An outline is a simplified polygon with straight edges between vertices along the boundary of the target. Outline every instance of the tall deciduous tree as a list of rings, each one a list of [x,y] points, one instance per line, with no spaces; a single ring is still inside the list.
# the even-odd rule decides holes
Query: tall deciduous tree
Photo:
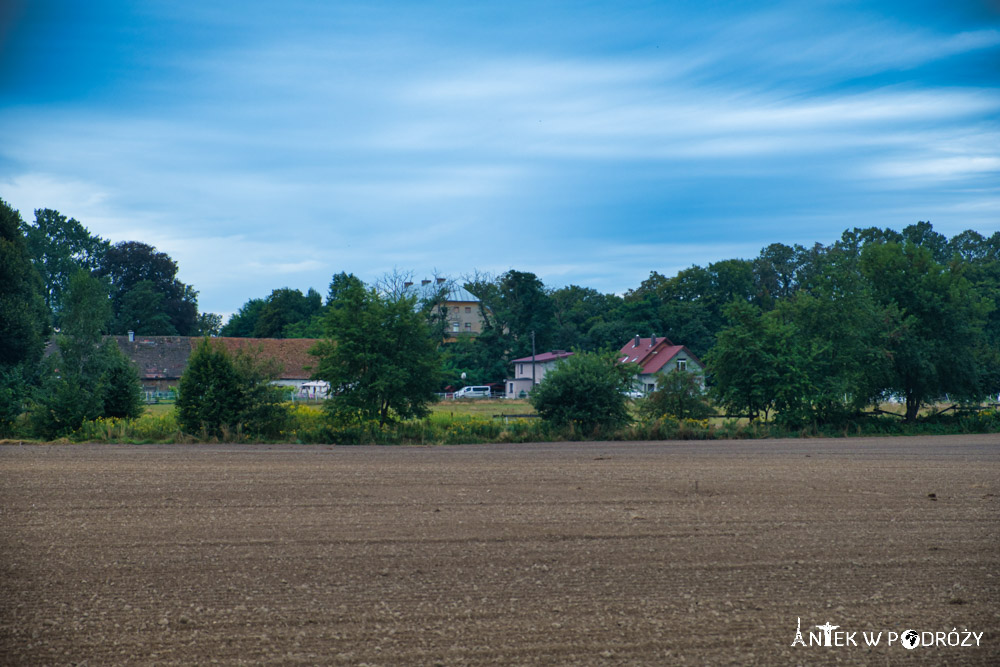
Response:
[[[28,383],[35,375],[37,365],[41,358],[48,327],[49,312],[42,298],[42,283],[32,263],[23,234],[24,227],[19,213],[0,199],[0,434],[6,431],[20,414]]]
[[[319,358],[314,376],[330,383],[332,396],[327,407],[335,419],[351,421],[356,419],[377,420],[381,426],[397,418],[423,417],[429,413],[428,404],[434,401],[440,370],[439,354],[424,316],[417,310],[415,298],[406,296],[391,297],[368,288],[354,276],[342,274],[334,277],[326,320],[326,338],[311,351]]]
[[[162,336],[175,335],[177,332],[165,307],[166,296],[151,280],[144,280],[137,283],[125,292],[119,302],[118,310],[112,329],[116,333],[131,331],[139,335]]]
[[[598,347],[589,332],[598,324],[604,322],[605,315],[621,305],[622,299],[618,296],[601,293],[594,289],[571,285],[554,291],[550,295],[554,313],[554,326],[552,340],[552,346],[559,349],[583,349],[592,350]],[[620,346],[621,341],[615,341],[614,346]]]
[[[541,280],[533,273],[511,270],[494,279],[489,278],[470,281],[465,287],[478,296],[487,308],[484,312],[488,325],[505,339],[505,346],[512,359],[530,354],[532,345],[532,332],[534,333],[536,348],[548,349],[554,337],[553,303]]]
[[[52,312],[57,325],[63,308],[63,298],[69,284],[70,277],[82,269],[90,271],[97,268],[109,246],[107,241],[91,234],[77,219],[67,217],[52,209],[36,209],[34,224],[21,223],[31,260],[43,281],[43,295],[46,304]]]
[[[197,322],[196,335],[214,337],[219,335],[222,328],[222,316],[215,313],[199,313]]]
[[[46,372],[31,413],[31,421],[36,434],[48,438],[69,435],[85,421],[105,416],[136,417],[141,413],[140,385],[137,370],[125,356],[113,339],[102,339],[111,317],[107,283],[81,270],[71,277],[65,296],[62,330],[57,338],[57,352],[48,358]]]
[[[758,307],[741,301],[734,301],[725,311],[729,324],[719,332],[716,343],[705,358],[707,368],[714,380],[711,392],[714,401],[731,413],[745,414],[752,420],[762,416],[766,419],[775,406],[781,386],[782,375],[777,357],[782,341],[790,339],[788,328],[779,327],[777,321],[766,319]]]
[[[232,315],[220,331],[220,336],[246,338],[253,337],[257,321],[266,304],[265,298],[251,298],[236,313]]]
[[[312,288],[305,295],[298,289],[283,288],[274,290],[266,300],[257,317],[253,331],[253,336],[260,338],[288,338],[292,327],[297,324],[307,322],[320,311],[322,304],[322,296]]]
[[[177,264],[165,253],[159,252],[149,244],[133,241],[119,242],[108,248],[100,262],[96,274],[109,278],[112,288],[111,298],[114,320],[113,332],[120,335],[125,333],[133,326],[144,326],[142,322],[135,322],[135,308],[129,308],[129,295],[138,288],[161,296],[159,312],[166,316],[171,330],[163,331],[163,318],[150,317],[150,313],[145,313],[145,322],[154,327],[161,333],[180,335],[192,335],[197,329],[197,291],[177,279]],[[138,334],[154,333],[140,329],[131,329]]]
[[[935,250],[911,241],[903,243],[868,244],[861,251],[860,268],[872,287],[876,300],[884,308],[888,332],[886,351],[889,366],[879,388],[883,397],[898,395],[906,399],[906,421],[914,421],[921,407],[948,394],[969,399],[981,398],[985,393],[982,352],[989,342],[983,328],[994,305],[990,300],[983,298],[963,275],[961,265],[946,266],[934,260]],[[925,230],[918,230],[925,237],[931,237],[935,249],[939,242]]]

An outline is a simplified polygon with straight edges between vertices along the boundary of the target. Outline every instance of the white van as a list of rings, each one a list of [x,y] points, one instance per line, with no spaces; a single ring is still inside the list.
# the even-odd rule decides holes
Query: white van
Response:
[[[466,386],[453,394],[453,399],[470,398],[489,398],[491,395],[491,388],[488,386]]]

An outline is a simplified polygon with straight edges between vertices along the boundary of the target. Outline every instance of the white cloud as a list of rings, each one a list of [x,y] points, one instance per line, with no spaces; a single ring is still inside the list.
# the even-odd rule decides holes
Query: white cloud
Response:
[[[1,196],[12,206],[20,211],[23,218],[29,222],[34,219],[33,210],[41,208],[49,208],[58,210],[69,217],[88,220],[103,213],[109,196],[107,192],[92,183],[73,179],[60,178],[52,174],[30,172],[19,174],[14,174],[0,180]]]
[[[997,194],[970,190],[998,171],[1000,94],[987,78],[980,87],[934,84],[899,72],[1000,45],[996,29],[949,33],[832,4],[788,3],[773,11],[661,9],[653,2],[648,26],[616,8],[610,25],[582,25],[573,40],[556,34],[527,44],[521,23],[489,33],[491,39],[434,40],[378,9],[319,14],[326,27],[352,16],[357,33],[289,25],[229,37],[208,48],[171,50],[169,67],[183,77],[138,81],[146,104],[0,108],[0,194],[27,215],[36,207],[56,208],[112,240],[141,239],[172,255],[208,309],[226,312],[287,282],[292,287],[324,286],[334,271],[349,270],[369,279],[393,268],[438,268],[452,275],[515,268],[536,272],[553,286],[565,281],[616,292],[638,284],[652,269],[667,272],[732,256],[754,256],[765,243],[851,225],[860,209],[880,224],[947,213],[982,221],[995,214]],[[632,223],[646,225],[648,243],[621,243]],[[667,242],[680,229],[709,238],[704,244]],[[802,217],[827,203],[824,220]],[[239,16],[242,29],[252,30],[256,15]],[[182,7],[164,10],[184,22],[189,13]],[[225,13],[209,13],[227,31]],[[600,49],[579,39],[603,39]]]
[[[962,178],[967,176],[995,172],[1000,173],[1000,157],[986,156],[955,156],[900,162],[889,161],[874,165],[871,172],[874,176],[895,179],[920,180],[928,179],[935,180],[944,180]]]

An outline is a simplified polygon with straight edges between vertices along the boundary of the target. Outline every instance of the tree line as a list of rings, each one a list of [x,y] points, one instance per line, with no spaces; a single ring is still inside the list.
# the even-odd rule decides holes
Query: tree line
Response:
[[[835,421],[892,398],[905,404],[904,420],[913,421],[922,407],[942,399],[976,402],[1000,391],[1000,234],[986,237],[970,229],[947,239],[927,222],[919,222],[900,231],[875,227],[847,229],[835,243],[808,246],[771,243],[754,259],[729,259],[683,270],[670,277],[654,271],[639,286],[619,296],[576,285],[550,289],[533,273],[511,270],[497,276],[478,274],[465,278],[462,285],[482,301],[483,333],[441,345],[441,385],[497,383],[510,374],[510,360],[531,354],[532,338],[537,350],[562,349],[596,353],[615,350],[636,334],[666,336],[690,349],[707,363],[714,402],[729,413],[796,424]],[[282,335],[323,334],[322,319],[337,299],[333,289],[323,305],[314,289],[307,294],[285,288],[264,299],[249,301],[222,331],[236,336],[241,331],[275,331],[261,322],[283,321]],[[431,335],[441,341],[445,329],[438,328]],[[446,289],[436,295],[442,307]]]
[[[362,414],[379,422],[423,414],[434,389],[502,381],[510,372],[510,361],[537,350],[564,349],[598,355],[615,350],[636,334],[664,336],[684,345],[706,362],[711,398],[723,412],[795,425],[840,421],[893,397],[905,404],[904,420],[913,421],[922,407],[944,398],[975,403],[1000,391],[1000,232],[987,237],[969,229],[949,239],[922,221],[898,231],[874,227],[849,229],[832,245],[768,245],[754,259],[729,259],[683,270],[670,277],[654,271],[640,285],[619,296],[580,286],[548,287],[535,274],[513,269],[498,275],[472,274],[460,283],[481,300],[482,333],[451,340],[447,335],[447,281],[426,293],[406,289],[407,275],[393,274],[369,286],[346,272],[334,275],[326,295],[284,287],[248,301],[223,327],[219,316],[197,311],[197,291],[177,279],[177,262],[138,240],[113,244],[90,233],[81,223],[50,209],[39,209],[32,224],[0,201],[2,238],[0,272],[0,422],[21,410],[31,388],[76,374],[78,384],[109,387],[116,362],[98,341],[102,334],[193,335],[318,338],[327,341],[317,348],[317,377],[330,380],[338,398],[330,403],[333,416],[341,421]],[[59,332],[58,371],[41,363],[41,347],[53,332]],[[92,396],[88,414],[112,409],[101,407],[112,398]],[[70,340],[88,340],[86,352],[73,351]]]

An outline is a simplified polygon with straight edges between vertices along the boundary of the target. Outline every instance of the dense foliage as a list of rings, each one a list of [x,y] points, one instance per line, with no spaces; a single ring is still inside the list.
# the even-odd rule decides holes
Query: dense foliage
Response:
[[[86,421],[106,417],[129,418],[140,416],[142,410],[141,387],[137,370],[113,339],[102,337],[112,316],[106,283],[82,270],[70,277],[65,294],[61,333],[56,338],[56,351],[46,361],[30,416],[31,428],[38,435],[47,439],[70,435]]]
[[[71,277],[82,269],[89,271],[96,269],[109,245],[107,241],[91,234],[84,225],[75,219],[67,217],[52,209],[37,209],[34,224],[20,223],[31,260],[43,282],[43,293],[45,302],[52,314],[54,322],[58,325],[63,308],[63,301]]]
[[[639,403],[639,414],[645,418],[671,417],[678,420],[689,419],[705,419],[715,415],[715,411],[709,403],[703,387],[703,378],[692,372],[675,369],[662,377],[656,390]]]
[[[336,423],[386,424],[424,415],[434,392],[463,385],[498,383],[510,375],[512,359],[559,348],[595,354],[617,349],[636,334],[666,336],[706,361],[708,395],[718,412],[790,429],[826,429],[861,423],[893,401],[903,404],[898,419],[909,427],[943,400],[967,410],[1000,392],[1000,232],[987,237],[969,229],[949,239],[923,221],[902,229],[852,228],[830,245],[767,245],[757,257],[727,259],[666,274],[653,270],[641,284],[619,296],[575,285],[552,289],[533,273],[512,269],[499,275],[473,274],[463,285],[481,300],[482,332],[476,336],[449,331],[443,297],[450,285],[434,279],[427,292],[414,293],[406,275],[395,273],[369,287],[345,272],[335,275],[325,299],[314,289],[275,288],[267,297],[250,299],[224,326],[219,315],[198,312],[196,290],[178,279],[178,265],[166,254],[138,241],[110,242],[91,233],[81,222],[50,209],[38,209],[31,224],[0,200],[0,432],[9,434],[26,412],[37,434],[65,434],[95,419],[126,418],[137,410],[135,371],[101,335],[114,334],[321,338],[316,374],[335,386],[329,412]],[[641,411],[643,419],[696,418],[705,399],[667,378]],[[264,429],[261,413],[228,413],[224,420],[200,416],[195,430]],[[564,418],[554,407],[548,423],[586,423],[581,412]],[[42,348],[54,326],[51,355],[43,361]],[[253,399],[269,406],[270,395]]]
[[[126,241],[109,246],[98,263],[96,274],[108,278],[112,287],[111,297],[113,313],[112,333],[122,335],[131,330],[139,334],[152,335],[195,335],[198,323],[197,292],[176,278],[178,266],[169,256],[144,243],[133,241]]]
[[[0,435],[6,434],[21,413],[30,383],[36,374],[48,328],[49,314],[42,297],[42,283],[32,264],[22,232],[23,224],[19,213],[0,199]]]
[[[530,402],[542,418],[558,426],[573,424],[587,434],[598,427],[614,428],[632,421],[628,410],[626,393],[631,389],[637,370],[633,364],[619,364],[613,354],[578,353],[563,360],[552,370],[548,372],[540,383],[530,394]]]
[[[310,288],[305,295],[299,289],[283,288],[274,290],[266,299],[250,299],[220,330],[222,336],[268,338],[319,338],[322,334],[322,298],[319,293]]]
[[[187,433],[219,438],[242,438],[245,434],[260,437],[274,437],[283,430],[288,417],[282,392],[270,382],[279,372],[272,362],[256,357],[250,352],[242,351],[233,356],[221,345],[204,338],[190,356],[188,366],[180,380],[176,408],[179,425]]]
[[[93,234],[80,222],[51,209],[37,209],[32,225],[18,220],[31,263],[42,280],[42,293],[53,325],[60,326],[64,307],[65,296],[71,276],[82,270],[107,279],[112,310],[109,332],[123,336],[129,330],[141,335],[192,335],[216,333],[221,326],[221,317],[208,313],[198,313],[196,290],[177,279],[178,265],[167,255],[147,244],[136,241],[126,241],[114,244]]]
[[[330,414],[336,422],[377,421],[380,427],[393,420],[427,416],[428,404],[434,401],[441,365],[437,347],[439,340],[434,340],[425,316],[419,311],[415,297],[382,293],[366,286],[353,275],[338,274],[331,285],[332,299],[326,314],[326,337],[313,351],[318,360],[315,377],[329,382],[332,394],[329,403]]]

